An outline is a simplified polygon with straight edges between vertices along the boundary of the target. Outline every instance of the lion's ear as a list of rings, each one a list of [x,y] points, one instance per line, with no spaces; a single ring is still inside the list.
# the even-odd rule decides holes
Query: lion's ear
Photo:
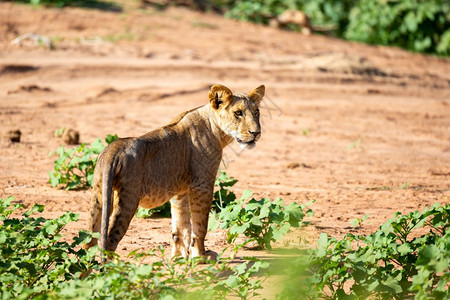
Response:
[[[218,109],[220,107],[226,107],[231,102],[232,98],[232,94],[231,90],[224,86],[219,84],[213,85],[208,95],[211,105],[214,109]]]
[[[265,86],[263,85],[261,85],[249,93],[250,98],[259,106],[265,94]]]

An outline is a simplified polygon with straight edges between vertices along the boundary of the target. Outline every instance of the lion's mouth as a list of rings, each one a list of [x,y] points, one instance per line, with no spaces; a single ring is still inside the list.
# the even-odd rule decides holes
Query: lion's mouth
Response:
[[[248,142],[244,141],[240,140],[242,139],[236,138],[237,142],[244,145],[252,145],[256,144],[256,143],[255,139],[254,139],[250,141],[246,141]]]

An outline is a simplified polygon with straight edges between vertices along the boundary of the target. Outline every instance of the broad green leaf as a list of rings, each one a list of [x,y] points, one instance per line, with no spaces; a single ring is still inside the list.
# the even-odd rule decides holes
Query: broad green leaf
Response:
[[[243,191],[243,195],[242,193],[241,199],[247,199],[251,197],[253,193],[251,190],[250,190],[247,189]]]
[[[90,145],[93,153],[98,154],[102,152],[105,147],[100,138],[98,138]]]
[[[44,208],[44,206],[43,205],[35,204],[34,203],[33,207],[24,213],[23,214],[24,217],[28,217],[35,213],[36,212],[43,212]]]
[[[318,247],[316,255],[319,257],[322,257],[326,255],[328,246],[328,235],[324,233],[321,233],[319,237],[318,243]]]
[[[392,290],[387,290],[390,292],[394,291],[393,292],[397,293],[397,294],[402,292],[402,288],[399,282],[401,279],[401,275],[400,273],[400,278],[394,278],[393,276],[389,276],[387,280],[385,280],[382,284],[387,287],[391,289]]]
[[[58,227],[58,225],[51,222],[45,222],[47,223],[43,225],[43,228],[48,234],[53,235]]]

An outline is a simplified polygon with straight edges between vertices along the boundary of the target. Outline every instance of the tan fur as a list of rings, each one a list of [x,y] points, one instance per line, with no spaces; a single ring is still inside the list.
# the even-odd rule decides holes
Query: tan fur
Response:
[[[235,139],[242,148],[252,148],[260,137],[259,111],[258,107],[265,93],[265,87],[261,86],[249,93],[234,94],[227,88],[221,85],[214,85],[208,95],[210,103],[181,114],[167,125],[136,138],[119,139],[110,145],[100,154],[95,171],[93,192],[91,200],[90,221],[89,230],[102,233],[101,248],[114,251],[127,230],[131,220],[139,205],[146,208],[153,208],[161,205],[170,200],[172,217],[172,255],[193,256],[204,256],[214,260],[217,253],[205,251],[204,244],[215,179],[222,156],[222,149]],[[95,245],[98,241],[92,240],[85,248]]]

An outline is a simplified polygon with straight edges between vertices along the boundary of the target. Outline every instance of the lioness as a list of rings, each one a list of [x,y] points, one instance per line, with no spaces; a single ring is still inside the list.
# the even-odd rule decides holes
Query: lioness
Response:
[[[261,131],[258,108],[265,93],[265,89],[263,85],[255,89],[248,94],[242,93],[233,94],[226,86],[214,85],[208,93],[210,104],[182,113],[167,125],[139,137],[118,139],[103,150],[98,159],[94,175],[94,185],[91,201],[89,230],[102,233],[100,247],[107,250],[114,251],[125,234],[139,205],[145,208],[155,208],[171,200],[172,228],[172,256],[194,257],[203,256],[209,259],[216,259],[217,254],[212,251],[205,251],[204,242],[207,231],[208,216],[212,200],[215,179],[222,156],[222,149],[235,139],[242,148],[253,148],[260,137]],[[95,245],[98,240],[92,240],[85,248]]]

